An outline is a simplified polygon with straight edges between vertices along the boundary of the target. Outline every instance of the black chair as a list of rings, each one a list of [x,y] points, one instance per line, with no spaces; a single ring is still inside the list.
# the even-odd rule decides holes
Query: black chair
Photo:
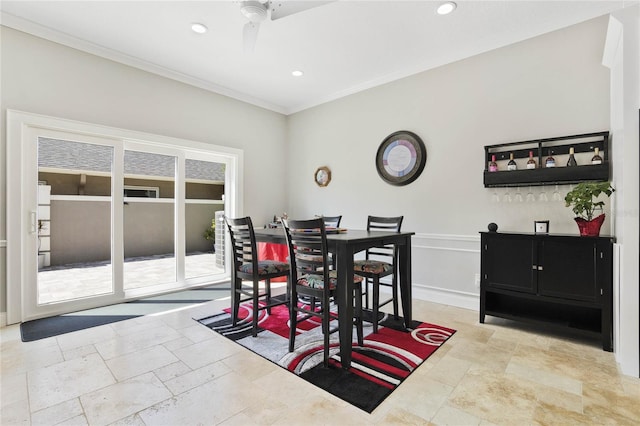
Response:
[[[337,216],[322,216],[322,218],[325,224],[325,227],[330,228],[339,228],[342,217],[341,215]]]
[[[329,342],[330,334],[338,330],[338,328],[330,329],[330,321],[338,316],[330,311],[330,301],[333,297],[337,286],[337,271],[333,270],[329,261],[326,231],[323,218],[307,220],[283,220],[284,228],[290,255],[290,301],[290,322],[289,353],[294,350],[297,323],[313,316],[321,318],[324,338],[324,365],[328,367],[329,353]],[[362,298],[361,277],[354,275],[355,308],[354,312],[358,343],[363,346],[362,307]],[[297,303],[299,296],[305,296],[309,298],[309,302]],[[316,302],[319,302],[319,309],[316,308]],[[298,319],[298,313],[304,314]]]
[[[395,319],[399,319],[398,308],[398,295],[397,250],[395,245],[387,245],[382,247],[378,247],[366,250],[365,259],[359,260],[354,260],[354,272],[365,279],[365,307],[369,309],[369,286],[371,283],[372,289],[372,302],[373,328],[374,334],[378,332],[379,311],[381,307],[393,301],[393,311]],[[400,232],[403,216],[395,217],[384,217],[368,216],[367,225],[367,230],[380,230]],[[392,288],[392,297],[384,302],[380,303],[380,285],[388,286]],[[391,283],[381,282],[380,278],[392,275]]]
[[[271,314],[271,307],[288,303],[288,298],[272,301],[270,279],[280,277],[289,277],[289,263],[270,260],[258,260],[258,253],[253,225],[250,217],[246,217],[234,219],[225,217],[231,240],[231,250],[233,266],[231,276],[232,321],[234,326],[237,324],[239,307],[240,303],[251,300],[253,304],[252,331],[253,337],[257,337],[259,311],[265,309]],[[259,281],[265,281],[265,290],[260,294]],[[252,287],[243,285],[243,280],[252,281]],[[264,305],[260,305],[260,298],[265,298]],[[291,286],[288,281],[287,286]]]

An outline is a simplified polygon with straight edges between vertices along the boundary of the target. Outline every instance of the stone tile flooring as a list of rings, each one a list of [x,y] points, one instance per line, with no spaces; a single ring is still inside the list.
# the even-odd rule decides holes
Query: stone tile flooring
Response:
[[[204,327],[191,319],[210,315],[227,306],[229,300],[218,300],[186,310],[137,318],[28,343],[21,343],[19,325],[0,328],[1,350],[1,425],[110,425],[301,425],[408,425],[448,424],[461,425],[640,425],[640,379],[623,376],[619,372],[612,353],[602,351],[598,343],[545,334],[516,323],[489,317],[487,324],[478,324],[478,312],[417,300],[413,304],[415,318],[457,329],[457,333],[418,369],[370,415],[330,395]]]
[[[44,268],[38,272],[38,302],[42,304],[71,300],[109,293],[112,291],[112,277],[111,264],[104,262],[94,263],[69,265],[61,267]],[[127,259],[124,264],[124,275],[125,289],[131,289],[166,283],[175,281],[176,273],[174,256],[150,256],[152,257]],[[224,273],[224,269],[216,266],[214,253],[195,253],[185,256],[185,275],[187,279],[208,275]]]

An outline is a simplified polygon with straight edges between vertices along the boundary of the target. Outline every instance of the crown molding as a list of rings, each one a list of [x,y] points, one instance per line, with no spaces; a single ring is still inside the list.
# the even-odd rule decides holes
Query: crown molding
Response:
[[[233,90],[168,68],[162,67],[105,47],[41,25],[2,11],[0,17],[0,24],[13,29],[91,54],[136,68],[144,71],[177,81],[224,96],[282,114],[288,114],[287,108]]]

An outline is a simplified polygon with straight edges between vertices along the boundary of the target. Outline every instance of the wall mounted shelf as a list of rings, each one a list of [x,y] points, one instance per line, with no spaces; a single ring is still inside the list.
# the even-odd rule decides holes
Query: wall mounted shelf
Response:
[[[609,131],[525,141],[485,146],[484,187],[529,186],[551,184],[568,184],[586,181],[605,181],[609,179],[610,172],[609,153]],[[565,167],[570,148],[574,148],[575,156],[583,156],[578,166],[570,167]],[[511,171],[506,170],[506,163],[510,157],[510,153],[514,155],[514,160],[520,160],[519,169]],[[592,165],[589,160],[597,147],[603,160],[602,164]],[[537,163],[537,169],[526,169],[525,164],[531,151]],[[502,165],[497,172],[489,172],[488,165],[494,155],[498,163]],[[549,168],[544,167],[545,158],[550,155],[555,156],[557,167]]]

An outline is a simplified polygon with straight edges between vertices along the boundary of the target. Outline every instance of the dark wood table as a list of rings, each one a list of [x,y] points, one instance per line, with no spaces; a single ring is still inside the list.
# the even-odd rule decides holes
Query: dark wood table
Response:
[[[390,244],[396,244],[398,248],[399,283],[403,315],[405,327],[410,328],[412,320],[411,259],[411,237],[415,232],[365,231],[367,230],[349,230],[345,233],[327,234],[328,249],[336,255],[338,280],[337,293],[341,364],[344,369],[348,369],[351,364],[352,341],[353,335],[353,301],[354,255],[359,252],[374,247]],[[286,244],[286,240],[283,228],[275,229],[256,229],[255,234],[257,241]]]

